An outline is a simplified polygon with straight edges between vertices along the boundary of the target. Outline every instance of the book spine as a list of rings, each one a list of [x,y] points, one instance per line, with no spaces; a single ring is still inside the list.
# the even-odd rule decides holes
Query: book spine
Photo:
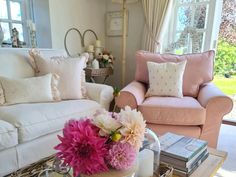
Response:
[[[203,149],[202,149],[198,154],[189,161],[186,163],[186,168],[188,168],[194,163],[197,161],[203,156],[208,152],[207,147]],[[201,157],[199,157],[200,155]]]
[[[196,165],[191,168],[193,169],[190,169],[188,173],[191,174],[205,161],[208,157],[209,155],[208,151],[207,154],[200,160],[195,164]]]
[[[209,153],[208,153],[202,158],[201,163],[200,161],[198,165],[197,165],[192,169],[190,170],[192,171],[187,172],[174,168],[174,170],[173,174],[178,176],[179,177],[188,177],[192,175],[190,174],[194,174],[193,173],[200,165],[201,164],[206,160],[209,155]]]
[[[188,161],[194,157],[198,152],[207,147],[207,142],[206,144],[202,144],[204,145],[202,146],[190,156],[187,160]]]
[[[197,150],[189,157],[188,158],[180,156],[176,154],[169,153],[167,152],[161,151],[161,155],[169,156],[169,157],[180,160],[180,161],[184,161],[186,163],[192,159],[195,155],[201,151],[203,151],[201,150],[207,148],[207,144],[203,144],[201,147],[200,146],[198,150]]]
[[[160,156],[161,163],[162,162],[164,162],[173,166],[176,166],[184,169],[185,168],[191,168],[189,167],[193,164],[206,154],[207,150],[207,147],[203,148],[201,151],[200,150],[198,154],[189,161],[187,162],[171,157],[163,155]]]
[[[188,173],[190,173],[196,169],[209,155],[208,151],[204,156],[201,156],[203,157],[196,162],[194,163],[196,164],[192,164],[191,168],[185,168],[173,167],[181,171]]]

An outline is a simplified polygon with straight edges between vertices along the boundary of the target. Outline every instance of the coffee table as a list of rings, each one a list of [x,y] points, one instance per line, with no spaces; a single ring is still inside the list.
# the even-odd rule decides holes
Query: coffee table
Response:
[[[209,157],[193,172],[194,173],[189,176],[192,177],[213,177],[216,173],[218,170],[222,165],[226,159],[227,155],[227,152],[217,150],[212,148],[208,148],[209,153]],[[173,175],[173,177],[177,177],[179,176]]]
[[[195,170],[193,174],[190,175],[190,177],[213,177],[224,162],[227,156],[227,152],[217,150],[212,148],[208,148],[209,153],[209,157]],[[53,177],[67,177],[60,174],[54,174]],[[174,177],[178,177],[180,176],[174,175],[172,176]]]

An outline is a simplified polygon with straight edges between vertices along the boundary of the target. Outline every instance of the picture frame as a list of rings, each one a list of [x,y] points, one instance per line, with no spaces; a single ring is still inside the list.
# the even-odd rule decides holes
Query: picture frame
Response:
[[[106,32],[107,36],[116,37],[122,36],[123,34],[123,12],[121,11],[115,11],[111,12],[107,12],[106,17]],[[125,16],[127,17],[126,20],[126,25],[128,28],[128,11],[126,11],[127,15]],[[127,36],[128,34],[128,29],[126,34]]]

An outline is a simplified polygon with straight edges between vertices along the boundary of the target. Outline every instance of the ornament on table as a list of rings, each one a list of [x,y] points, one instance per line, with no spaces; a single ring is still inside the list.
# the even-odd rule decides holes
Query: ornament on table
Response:
[[[115,58],[113,56],[110,52],[104,51],[101,53],[100,52],[97,58],[99,62],[100,68],[104,68],[109,67],[113,68],[115,66],[113,66]]]
[[[96,59],[99,55],[99,54],[103,52],[103,48],[101,44],[101,41],[100,40],[96,40],[95,45],[95,55]]]
[[[15,48],[21,48],[22,47],[21,43],[19,39],[19,33],[17,29],[15,28],[13,28],[12,31],[12,38],[11,36],[12,42],[12,47]]]
[[[94,46],[93,45],[89,45],[87,48],[86,53],[87,51],[89,55],[88,62],[87,63],[88,67],[92,67],[92,62],[94,59]]]
[[[27,20],[27,26],[29,30],[28,29],[29,33],[31,46],[32,48],[36,48],[37,44],[36,37],[36,24],[31,21],[33,20]]]
[[[99,63],[97,59],[94,59],[92,63],[92,68],[95,69],[99,69]]]
[[[84,117],[78,120],[70,120],[65,125],[62,136],[58,136],[60,143],[54,148],[58,151],[56,156],[60,159],[64,161],[64,164],[68,164],[73,170],[74,176],[80,175],[84,177],[90,176],[91,177],[99,176],[103,177],[120,176],[131,176],[135,173],[136,165],[137,165],[136,161],[138,153],[144,139],[146,124],[141,113],[136,110],[133,110],[127,106],[118,113],[114,113],[108,112],[104,109],[98,109],[93,116]],[[129,173],[125,175],[119,175],[123,173]]]

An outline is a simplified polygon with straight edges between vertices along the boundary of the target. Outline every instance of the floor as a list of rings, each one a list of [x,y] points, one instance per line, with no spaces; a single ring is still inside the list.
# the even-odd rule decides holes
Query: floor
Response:
[[[236,126],[224,125],[222,125],[221,128],[217,149],[221,150],[226,151],[228,152],[228,156],[224,164],[215,177],[236,177]]]

